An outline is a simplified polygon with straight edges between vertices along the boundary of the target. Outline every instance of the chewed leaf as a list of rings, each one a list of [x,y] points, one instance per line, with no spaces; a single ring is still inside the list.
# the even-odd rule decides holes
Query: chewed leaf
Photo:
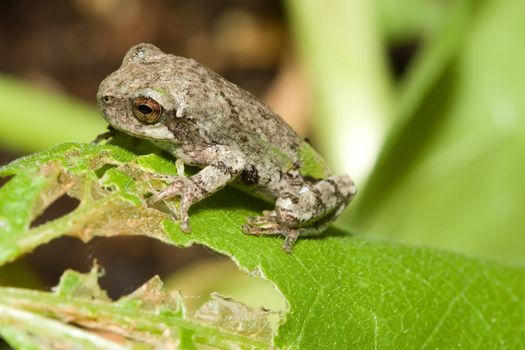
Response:
[[[5,242],[0,252],[0,263],[10,261],[53,239],[64,235],[75,236],[86,242],[96,236],[132,235],[142,234],[166,240],[160,223],[169,215],[143,205],[143,199],[146,194],[155,190],[159,185],[154,173],[144,172],[136,162],[139,157],[113,145],[79,145],[67,144],[48,151],[22,158],[0,169],[0,174],[7,175],[17,174],[0,189],[0,242]],[[29,227],[34,218],[44,211],[50,204],[64,193],[80,201],[80,205],[73,211],[55,220],[33,228]],[[160,164],[166,165],[162,158],[151,155],[158,158]]]
[[[140,309],[164,313],[166,315],[170,313],[180,317],[185,317],[185,310],[181,294],[178,292],[164,290],[162,280],[157,276],[155,276],[131,294],[122,298],[117,301],[117,305],[118,305],[128,308],[140,308]]]
[[[98,278],[103,274],[96,262],[88,274],[83,274],[72,270],[68,270],[61,276],[59,284],[54,289],[54,293],[59,296],[73,298],[84,298],[90,300],[94,300],[109,301],[110,299],[105,291],[101,289],[98,283]]]
[[[26,311],[0,304],[0,334],[14,349],[96,349],[119,350],[129,349],[138,343],[133,344],[123,339],[119,342],[110,341],[104,337],[68,324],[46,317],[30,311]],[[4,326],[7,322],[8,326]]]
[[[212,299],[206,303],[196,312],[195,317],[205,322],[226,330],[236,332],[262,340],[268,341],[271,339],[272,333],[268,317],[271,311],[261,308],[252,308],[242,303],[213,292]]]
[[[179,293],[164,289],[160,277],[154,277],[131,294],[113,303],[98,284],[99,268],[95,265],[89,273],[85,274],[67,270],[53,293],[33,291],[15,288],[0,288],[0,324],[13,325],[17,328],[0,329],[0,333],[11,343],[29,344],[36,343],[44,344],[57,336],[67,336],[67,331],[77,334],[74,327],[60,323],[73,323],[81,326],[86,330],[97,331],[102,330],[113,339],[118,339],[116,343],[91,335],[90,341],[106,342],[110,345],[95,348],[119,348],[118,344],[126,339],[133,341],[133,345],[148,346],[145,348],[193,348],[197,344],[223,348],[231,348],[240,345],[244,348],[255,349],[264,349],[269,347],[269,338],[256,337],[250,336],[243,330],[221,328],[185,314],[183,300]],[[24,318],[40,322],[42,326],[20,324]],[[80,334],[75,339],[78,344],[82,343],[84,334]],[[38,334],[37,340],[31,333]],[[44,330],[50,333],[46,337]]]
[[[198,317],[186,315],[178,293],[164,291],[158,278],[152,280],[133,294],[115,302],[107,301],[93,284],[76,281],[69,275],[60,289],[69,296],[4,288],[0,290],[0,304],[42,314],[93,329],[104,329],[141,343],[189,348],[202,344],[225,348],[323,348],[328,340],[342,348],[416,348],[495,347],[516,348],[525,342],[525,325],[525,268],[424,248],[419,248],[354,236],[347,231],[330,228],[323,236],[298,241],[292,254],[283,254],[281,237],[260,237],[243,235],[241,228],[247,217],[259,214],[267,205],[232,189],[224,189],[202,201],[190,211],[191,234],[184,234],[168,213],[146,206],[146,198],[166,185],[166,174],[176,174],[176,166],[159,155],[136,154],[113,145],[75,145],[69,144],[18,161],[1,169],[0,173],[16,175],[0,189],[0,245],[0,262],[9,261],[56,237],[69,234],[87,241],[95,236],[144,235],[181,246],[198,243],[231,257],[241,269],[271,281],[286,300],[288,307],[275,337],[269,329],[264,310],[256,311],[236,302],[218,296],[199,311]],[[62,191],[80,200],[80,205],[70,213],[40,226],[29,228],[32,217]],[[74,296],[86,286],[90,286],[84,294],[91,298]]]

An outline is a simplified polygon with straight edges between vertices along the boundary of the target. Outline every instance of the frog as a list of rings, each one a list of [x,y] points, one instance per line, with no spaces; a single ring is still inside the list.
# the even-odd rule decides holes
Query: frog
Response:
[[[258,98],[193,59],[165,53],[153,44],[142,43],[134,46],[126,53],[120,67],[101,82],[97,94],[98,107],[111,128],[130,136],[150,142],[176,159],[178,174],[166,178],[166,187],[153,193],[146,201],[150,207],[179,197],[178,206],[170,206],[182,232],[191,232],[189,221],[189,208],[229,184],[274,206],[272,210],[262,211],[260,215],[248,217],[242,227],[244,233],[250,235],[273,235],[284,236],[282,248],[289,253],[299,237],[319,235],[339,216],[356,194],[356,186],[349,175],[333,175],[325,161],[306,139],[302,138],[275,112]],[[185,165],[195,167],[199,170],[189,177],[183,174]]]

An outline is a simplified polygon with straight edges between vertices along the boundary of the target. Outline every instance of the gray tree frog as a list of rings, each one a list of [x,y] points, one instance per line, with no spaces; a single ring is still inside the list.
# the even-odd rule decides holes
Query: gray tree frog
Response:
[[[188,210],[192,205],[230,183],[253,195],[275,204],[275,209],[247,219],[242,229],[246,234],[261,235],[285,235],[284,250],[290,252],[298,236],[315,235],[321,233],[345,208],[356,193],[356,187],[348,175],[331,176],[329,168],[319,154],[290,128],[275,112],[254,96],[194,60],[166,54],[152,44],[138,44],[128,51],[120,68],[105,79],[100,85],[97,96],[99,108],[110,126],[122,132],[138,138],[148,140],[178,159],[179,167],[183,164],[200,167],[200,171],[190,177],[178,176],[168,179],[169,185],[149,199],[149,205],[177,196],[181,199],[175,214],[183,231],[190,232]]]

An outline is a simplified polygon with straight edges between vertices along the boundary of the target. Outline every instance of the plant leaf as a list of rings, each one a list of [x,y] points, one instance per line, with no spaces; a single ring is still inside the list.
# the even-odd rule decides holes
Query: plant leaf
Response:
[[[291,254],[284,253],[281,248],[282,240],[278,237],[255,237],[242,234],[241,226],[247,216],[258,214],[265,205],[233,189],[225,189],[196,205],[190,213],[191,234],[184,234],[165,212],[143,206],[144,196],[163,185],[157,180],[157,173],[177,173],[174,164],[157,155],[138,155],[111,145],[81,145],[69,144],[19,160],[1,169],[0,174],[17,174],[0,191],[1,222],[10,222],[5,216],[19,216],[17,209],[48,195],[34,190],[32,200],[10,196],[19,177],[29,173],[43,174],[39,170],[52,166],[53,181],[68,184],[66,192],[82,201],[78,208],[60,219],[27,230],[31,216],[22,210],[23,223],[1,230],[0,251],[9,248],[9,261],[54,237],[65,234],[79,236],[86,240],[96,235],[143,234],[177,245],[203,244],[230,257],[245,271],[270,280],[287,300],[289,308],[274,340],[278,348],[296,348],[353,347],[410,348],[493,347],[516,348],[524,345],[525,336],[525,268],[496,262],[466,257],[431,249],[409,247],[389,242],[357,237],[333,227],[320,237],[299,240]],[[118,304],[90,305],[90,300],[75,297],[69,299],[97,315],[115,312]],[[38,304],[50,312],[58,306],[54,299],[38,294]],[[193,339],[202,339],[197,326],[185,333],[184,338],[190,349]],[[5,209],[6,197],[12,203]],[[238,334],[239,341],[250,341]],[[134,304],[122,301],[120,306]],[[42,231],[53,232],[48,237]],[[0,295],[9,296],[4,289]],[[23,182],[16,186],[28,186]]]
[[[44,317],[36,313],[18,309],[0,302],[0,335],[12,346],[17,349],[53,349],[62,348],[67,349],[71,348],[80,349],[97,349],[120,350],[132,348],[132,344],[128,342],[127,344],[120,344],[108,340],[103,337],[56,320]],[[4,293],[1,293],[0,299],[5,297]]]
[[[34,291],[15,288],[0,288],[0,308],[4,313],[0,318],[0,324],[7,324],[9,332],[5,337],[20,346],[32,345],[30,334],[20,332],[36,333],[36,342],[46,343],[57,337],[61,342],[70,341],[77,342],[79,346],[88,341],[95,343],[85,348],[121,348],[118,344],[127,339],[125,348],[135,347],[146,348],[176,348],[184,334],[192,337],[184,340],[186,348],[195,343],[223,348],[230,348],[236,345],[252,349],[266,348],[267,343],[255,340],[253,336],[245,336],[235,329],[223,330],[208,326],[196,319],[187,318],[183,309],[182,299],[178,293],[164,290],[158,277],[153,278],[133,293],[113,303],[105,296],[100,294],[101,290],[97,281],[99,273],[95,266],[89,274],[83,274],[67,270],[53,293]],[[74,327],[61,325],[57,320],[80,325],[86,329],[112,334],[117,341],[110,341],[89,332],[77,332]],[[22,322],[27,321],[43,323],[41,325],[26,325]],[[104,342],[109,345],[103,346]]]

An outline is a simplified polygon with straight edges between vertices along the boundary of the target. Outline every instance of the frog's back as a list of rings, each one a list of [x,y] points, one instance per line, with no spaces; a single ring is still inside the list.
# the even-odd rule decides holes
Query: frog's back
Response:
[[[264,161],[264,157],[268,156],[268,162],[272,163],[282,171],[294,169],[299,171],[303,176],[318,179],[324,178],[331,175],[330,169],[324,160],[310,144],[304,140],[276,113],[259,99],[247,91],[228,81],[220,75],[210,71],[210,77],[221,87],[222,97],[228,105],[230,112],[230,121],[234,124],[229,128],[231,137],[236,139],[235,143],[246,145],[249,149],[246,154],[254,163]]]
[[[301,171],[306,176],[317,178],[325,177],[329,172],[328,168],[322,159],[311,146],[302,139],[283,119],[268,106],[250,93],[227,80],[210,69],[193,60],[171,55],[173,60],[174,80],[178,80],[180,86],[175,92],[186,97],[194,112],[198,117],[200,136],[204,138],[204,142],[211,144],[223,144],[238,148],[245,154],[248,165],[256,168],[262,182],[266,183],[278,181],[282,173],[295,169]]]
[[[229,118],[235,125],[233,129],[237,130],[240,137],[252,138],[255,148],[264,148],[270,151],[273,149],[278,150],[282,153],[281,157],[287,157],[290,162],[297,161],[298,151],[302,141],[301,137],[276,113],[259,99],[247,91],[228,81],[214,72],[214,79],[220,79],[222,96],[228,105],[230,112]],[[260,152],[254,152],[260,156]]]

